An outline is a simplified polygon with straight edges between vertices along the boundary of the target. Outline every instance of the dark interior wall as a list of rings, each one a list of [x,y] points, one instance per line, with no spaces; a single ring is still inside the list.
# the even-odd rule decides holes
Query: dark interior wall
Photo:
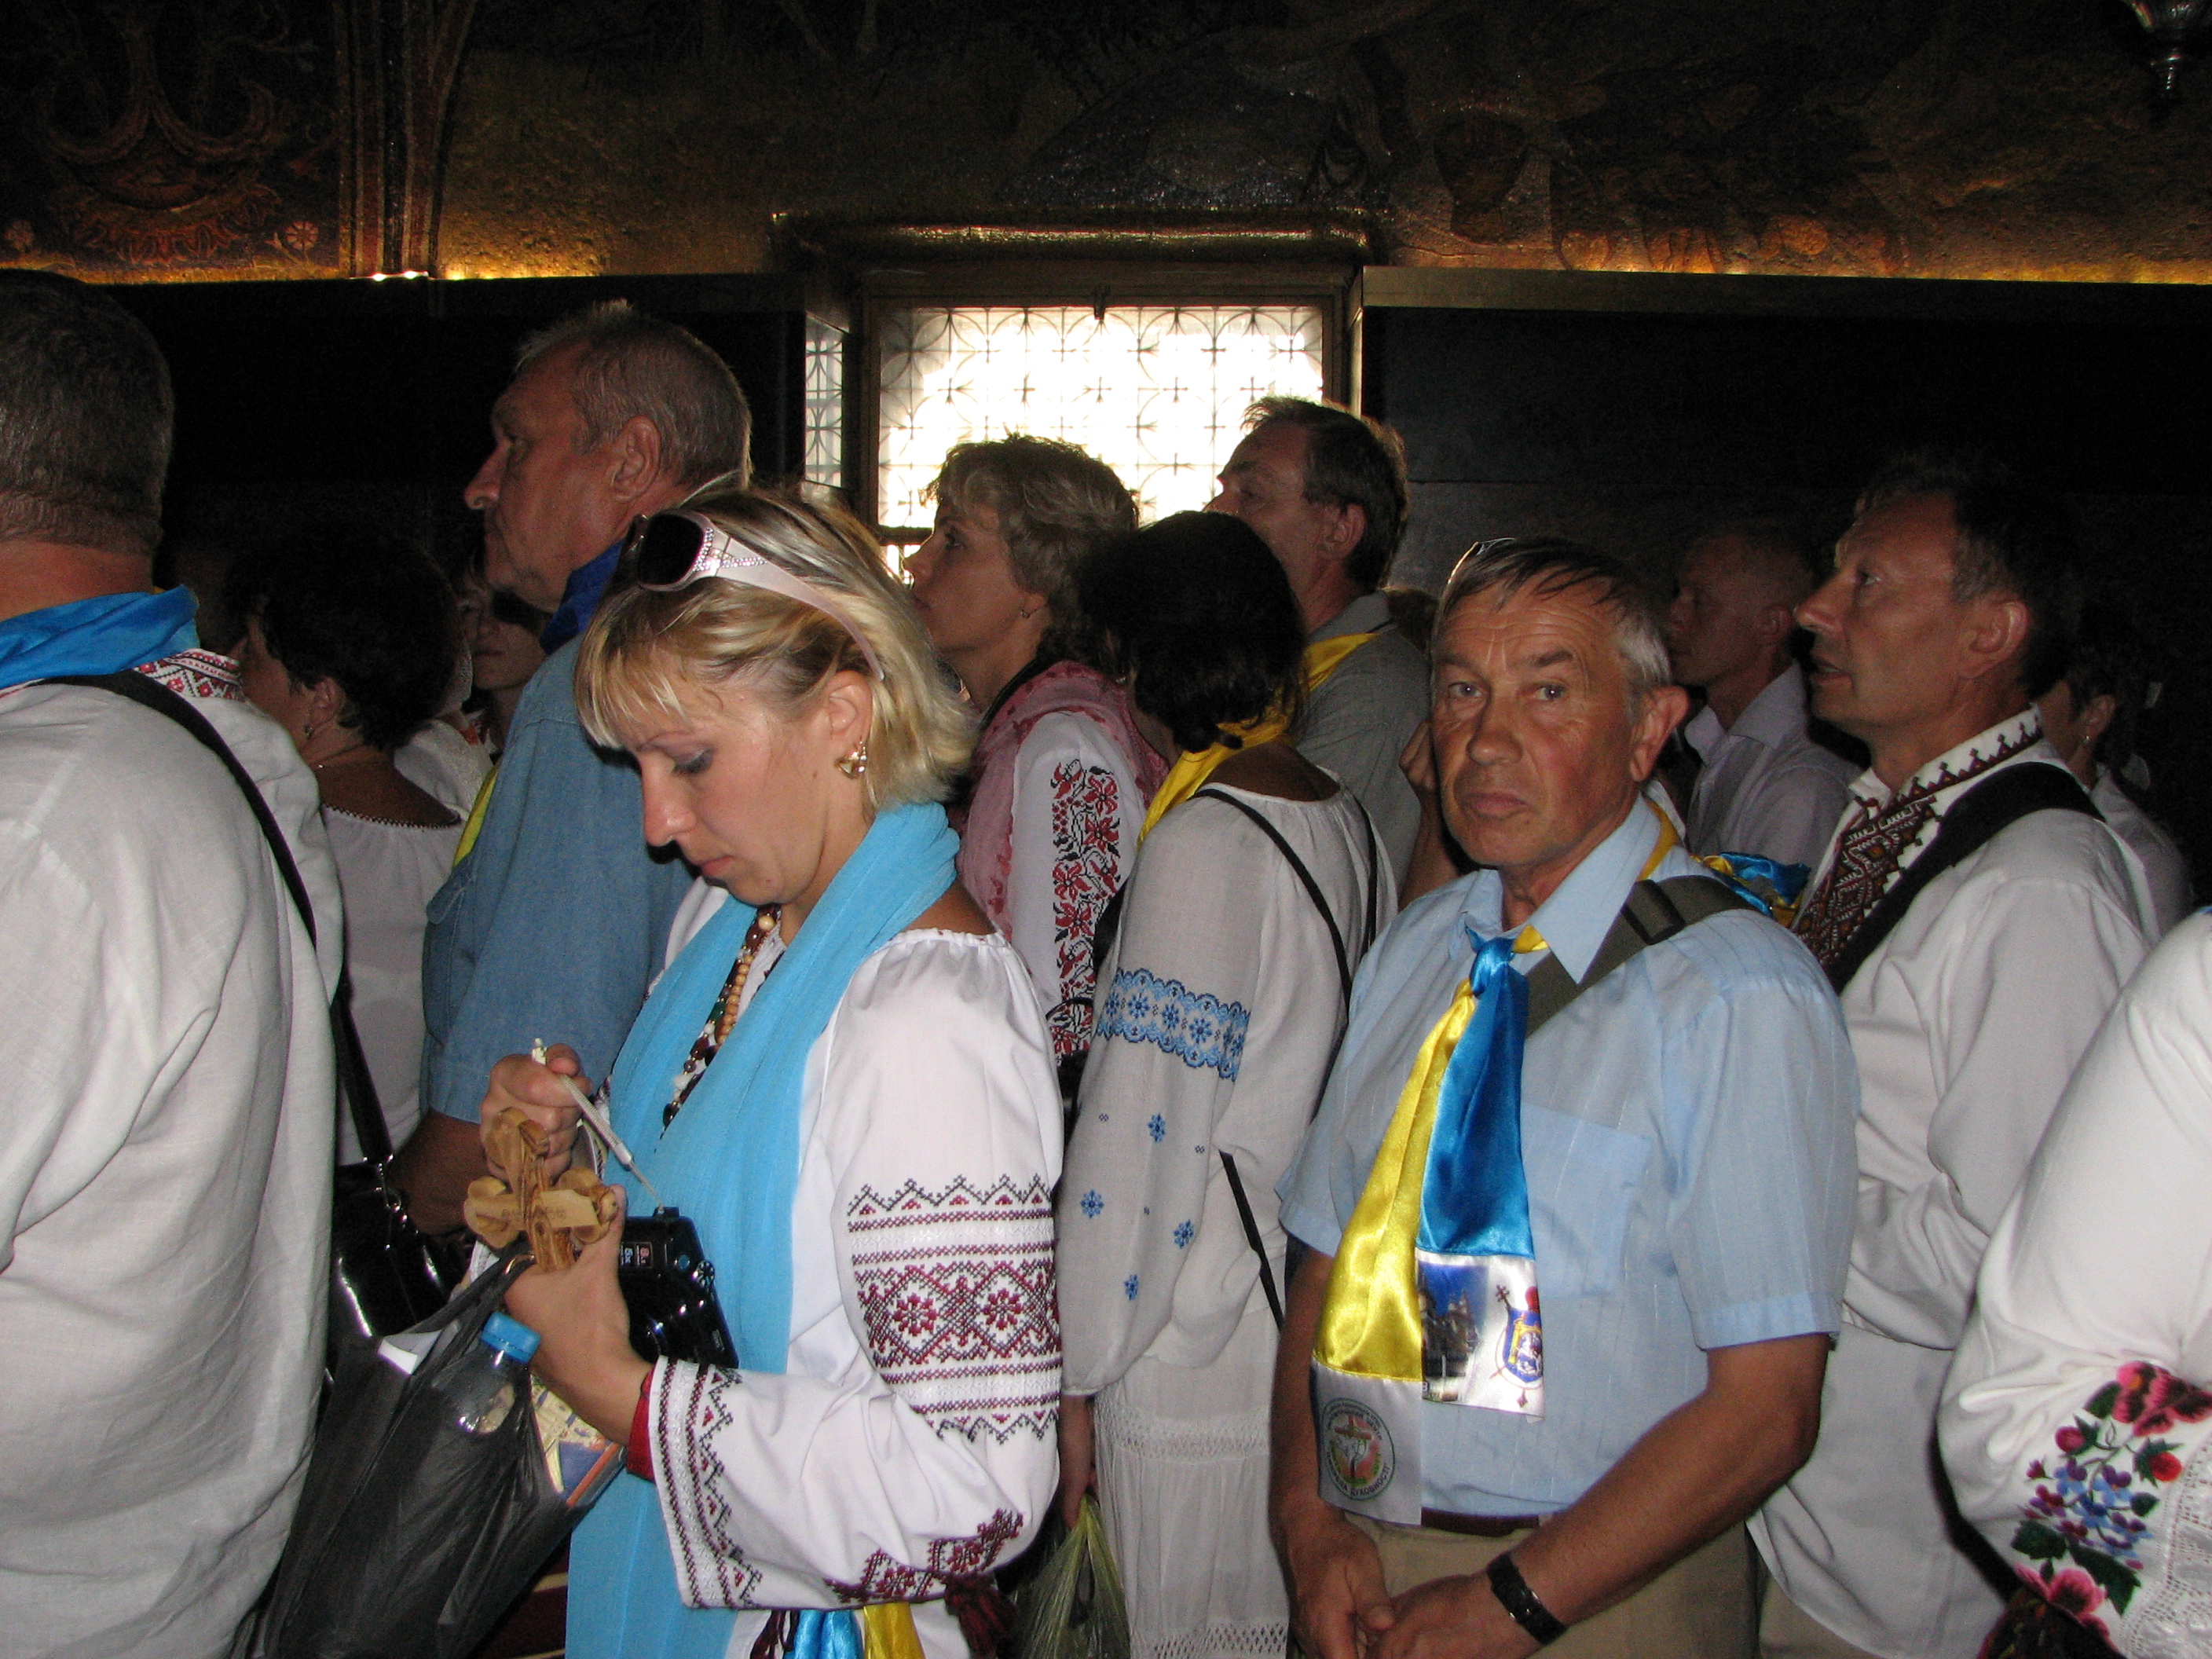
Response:
[[[559,280],[445,284],[412,282],[240,283],[119,287],[112,291],[153,331],[170,362],[179,414],[167,502],[167,557],[195,580],[236,545],[330,514],[367,514],[424,540],[454,569],[476,556],[479,533],[461,494],[489,449],[489,410],[510,376],[518,344],[532,331],[599,300],[622,297],[689,327],[729,362],[754,411],[753,467],[763,477],[793,477],[802,468],[804,307],[795,285],[782,280],[735,277],[680,282]]]
[[[2006,315],[2012,296],[1990,286],[1984,316],[1669,314],[1370,306],[1364,319],[1364,404],[1406,439],[1414,510],[1395,580],[1435,588],[1471,542],[1502,534],[1561,533],[1615,549],[1660,572],[1701,527],[1747,509],[1792,511],[1825,539],[1841,531],[1856,489],[1889,454],[1921,444],[1985,445],[2070,498],[2081,520],[2094,589],[2123,602],[2149,638],[2165,689],[2142,744],[2159,787],[2158,805],[2190,845],[2203,891],[2212,886],[2212,409],[2194,388],[2212,307],[2190,294],[2113,307],[2053,290]]]

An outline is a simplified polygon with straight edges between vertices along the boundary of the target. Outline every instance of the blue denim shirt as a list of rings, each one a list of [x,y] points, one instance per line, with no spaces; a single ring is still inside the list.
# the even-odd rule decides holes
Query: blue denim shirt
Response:
[[[572,1044],[593,1083],[605,1076],[660,966],[668,930],[692,873],[672,850],[656,858],[644,842],[640,775],[627,758],[594,750],[583,732],[572,696],[577,646],[572,640],[542,664],[517,707],[477,840],[430,902],[424,945],[422,992],[425,1023],[422,1095],[425,1106],[466,1121],[477,1121],[491,1066],[504,1055],[527,1051],[535,1037]]]
[[[1650,947],[1591,988],[1529,1039],[1523,1060],[1522,1131],[1544,1328],[1547,1414],[1541,1420],[1449,1403],[1422,1406],[1424,1504],[1465,1514],[1549,1513],[1573,1503],[1651,1426],[1706,1386],[1705,1350],[1837,1329],[1856,1201],[1856,1073],[1835,997],[1814,958],[1795,938],[1755,913],[1730,911]],[[1495,872],[1478,871],[1408,907],[1362,963],[1344,1045],[1301,1156],[1281,1183],[1283,1225],[1316,1249],[1335,1253],[1419,1047],[1469,970],[1476,940],[1501,932],[1503,887]],[[1585,973],[1656,840],[1655,814],[1638,805],[1530,918],[1571,973]],[[1703,870],[1676,848],[1653,872],[1661,880]],[[1524,973],[1543,958],[1534,951],[1516,959]]]

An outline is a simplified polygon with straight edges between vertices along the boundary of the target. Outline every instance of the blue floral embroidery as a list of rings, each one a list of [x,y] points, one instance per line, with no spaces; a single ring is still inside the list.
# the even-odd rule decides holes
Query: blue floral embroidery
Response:
[[[1139,1277],[1135,1274],[1131,1274],[1124,1283],[1125,1297],[1133,1301],[1137,1297],[1139,1283]]]
[[[1166,1127],[1164,1116],[1156,1113],[1149,1121],[1147,1127],[1151,1139],[1156,1145],[1164,1139]]]
[[[1178,1249],[1186,1248],[1194,1236],[1194,1226],[1191,1220],[1186,1219],[1176,1225],[1172,1236]]]
[[[1117,1036],[1138,1044],[1151,1043],[1195,1069],[1212,1069],[1229,1082],[1237,1079],[1249,1022],[1249,1012],[1243,1006],[1188,988],[1177,980],[1162,980],[1145,969],[1120,969],[1098,1021],[1097,1036],[1101,1040]],[[1164,1125],[1154,1138],[1164,1136]]]
[[[1086,1218],[1094,1218],[1103,1210],[1104,1201],[1102,1195],[1095,1188],[1085,1192],[1079,1201],[1079,1207]]]

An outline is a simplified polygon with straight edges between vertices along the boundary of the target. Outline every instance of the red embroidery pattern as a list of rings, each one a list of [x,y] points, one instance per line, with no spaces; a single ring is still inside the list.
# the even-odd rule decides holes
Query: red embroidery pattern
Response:
[[[1012,1511],[1000,1509],[969,1537],[933,1540],[929,1547],[927,1565],[919,1567],[896,1561],[881,1550],[872,1553],[863,1566],[860,1579],[852,1583],[827,1581],[829,1589],[842,1600],[853,1604],[928,1600],[944,1594],[948,1580],[973,1577],[991,1569],[1009,1541],[1020,1535],[1023,1517]]]
[[[763,1573],[745,1559],[737,1540],[712,1439],[735,1420],[726,1396],[742,1383],[735,1374],[705,1366],[679,1364],[670,1366],[661,1382],[653,1450],[654,1468],[676,1518],[674,1565],[687,1605],[746,1608]]]
[[[1888,888],[1904,854],[1937,814],[1936,796],[1983,774],[2041,739],[2040,726],[2031,723],[2005,735],[1987,756],[1974,750],[1965,769],[1954,773],[1947,762],[1935,777],[1914,783],[1879,809],[1864,803],[1843,833],[1827,875],[1799,915],[1795,929],[1824,966],[1838,959]]]
[[[192,648],[139,665],[136,670],[178,695],[191,698],[245,701],[236,664],[229,659],[204,649]]]
[[[1082,1054],[1090,1045],[1092,1022],[1093,942],[1100,915],[1121,884],[1120,832],[1121,805],[1118,782],[1111,771],[1069,759],[1051,773],[1050,824],[1054,853],[1053,909],[1055,951],[1061,999],[1047,1014],[1056,1060]]]
[[[1042,1440],[1055,1431],[1060,1355],[1048,1189],[1040,1176],[1022,1183],[1005,1176],[981,1190],[962,1177],[933,1193],[908,1180],[887,1197],[864,1186],[848,1207],[847,1228],[854,1243],[852,1267],[871,1362],[890,1386],[940,1435],[949,1431],[971,1440],[985,1433],[1000,1443],[1023,1431]]]

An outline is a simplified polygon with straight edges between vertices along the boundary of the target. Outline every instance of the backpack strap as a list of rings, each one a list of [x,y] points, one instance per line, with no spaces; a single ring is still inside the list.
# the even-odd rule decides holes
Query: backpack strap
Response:
[[[1675,877],[1662,881],[1643,880],[1634,884],[1582,981],[1577,981],[1553,953],[1528,974],[1528,1010],[1527,1035],[1530,1036],[1583,993],[1650,946],[1661,943],[1710,917],[1730,910],[1754,910],[1758,908],[1716,877],[1700,874]]]
[[[1348,1007],[1353,975],[1343,935],[1315,876],[1276,828],[1259,811],[1219,789],[1206,787],[1195,791],[1192,799],[1212,799],[1231,805],[1255,823],[1282,854],[1323,921],[1332,942],[1340,978],[1340,989]]]
[[[105,676],[55,676],[41,683],[88,687],[119,695],[173,721],[224,764],[249,806],[311,942],[316,943],[317,929],[311,902],[292,854],[258,786],[215,728],[188,701],[144,674],[128,671]],[[350,1012],[349,975],[343,969],[329,1012],[338,1085],[346,1100],[362,1155],[368,1161],[381,1164],[393,1155],[390,1137]]]
[[[2030,762],[2006,767],[1966,791],[1942,815],[1936,840],[1896,878],[1826,971],[1838,995],[1902,919],[1921,891],[1940,874],[1960,863],[2016,821],[2039,811],[2059,810],[2078,812],[2102,822],[2102,815],[2070,772],[2046,762]]]

